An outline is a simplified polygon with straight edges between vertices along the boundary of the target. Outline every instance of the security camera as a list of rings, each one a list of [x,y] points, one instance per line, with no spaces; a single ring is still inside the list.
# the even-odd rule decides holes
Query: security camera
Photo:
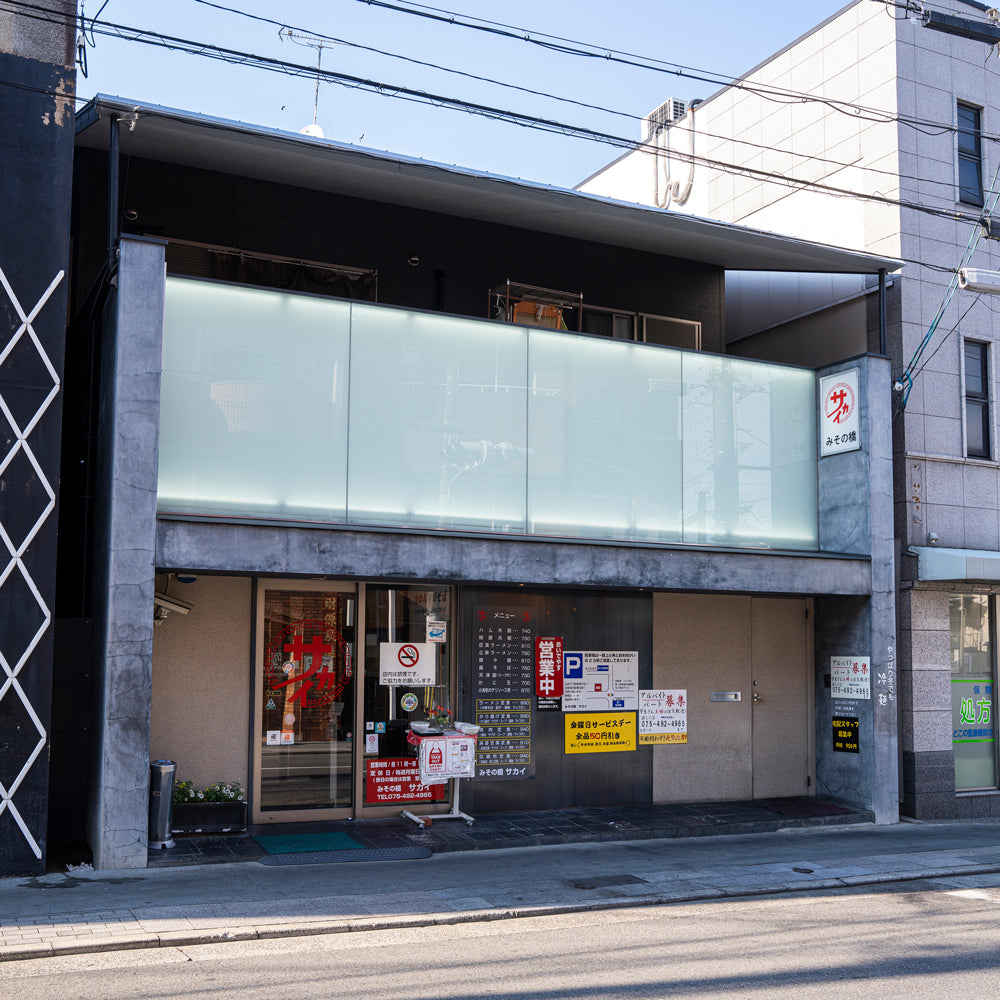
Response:
[[[980,292],[1000,294],[1000,271],[994,271],[970,268],[963,268],[958,271],[960,287],[975,292]]]
[[[188,603],[173,597],[159,594],[154,594],[154,604],[157,609],[162,609],[164,613],[175,612],[185,615],[193,608],[193,604]]]

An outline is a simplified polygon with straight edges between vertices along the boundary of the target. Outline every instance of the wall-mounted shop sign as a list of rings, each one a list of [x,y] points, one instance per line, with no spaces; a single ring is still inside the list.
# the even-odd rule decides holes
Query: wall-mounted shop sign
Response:
[[[564,714],[565,736],[565,750],[566,754],[610,752],[635,750],[637,746],[637,725],[635,712],[620,711],[604,713]]]
[[[871,699],[871,678],[870,657],[856,657],[834,656],[831,660],[831,698],[866,699]]]
[[[687,743],[687,692],[684,688],[671,690],[640,690],[639,695],[638,724],[638,744]]]
[[[563,637],[540,637],[535,638],[535,683],[536,705],[538,711],[561,711],[563,690]]]
[[[563,712],[634,711],[638,710],[638,684],[639,660],[637,651],[580,651],[563,653]]]
[[[446,790],[444,784],[425,785],[420,782],[418,761],[412,758],[388,758],[366,761],[366,801],[371,804],[385,804],[424,801],[440,801],[444,799]]]
[[[429,686],[436,683],[436,647],[429,643],[387,643],[379,643],[380,650],[379,683],[388,686]]]
[[[531,699],[527,698],[482,698],[476,700],[475,722],[480,728],[476,745],[477,778],[521,779],[533,777],[535,772],[532,739],[532,722]]]
[[[819,382],[820,410],[820,455],[824,456],[861,449],[859,407],[859,371],[855,368],[821,378]]]
[[[833,750],[837,752],[859,753],[859,719],[855,717],[838,716],[832,720],[833,734]]]
[[[482,605],[474,606],[471,634],[472,644],[475,723],[481,726],[476,749],[477,778],[514,780],[535,777],[532,718],[535,689],[535,626],[533,609],[527,607]]]

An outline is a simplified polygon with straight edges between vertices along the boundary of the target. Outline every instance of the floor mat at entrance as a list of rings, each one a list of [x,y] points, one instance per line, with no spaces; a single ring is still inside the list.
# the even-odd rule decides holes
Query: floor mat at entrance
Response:
[[[312,851],[270,855],[257,859],[259,864],[274,866],[393,860],[412,860],[425,859],[432,856],[431,849],[420,847],[401,847],[397,848],[346,849],[323,851]]]
[[[359,849],[363,846],[344,831],[308,834],[280,834],[254,835],[253,840],[270,855],[300,854],[306,852],[333,852],[347,850]]]

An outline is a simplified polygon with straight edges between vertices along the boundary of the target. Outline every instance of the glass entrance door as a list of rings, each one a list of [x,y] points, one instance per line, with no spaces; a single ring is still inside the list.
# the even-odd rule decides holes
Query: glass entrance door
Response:
[[[449,786],[440,784],[427,786],[420,784],[416,749],[406,741],[410,721],[425,720],[436,705],[450,712],[452,624],[450,588],[424,585],[398,585],[368,584],[364,589],[363,733],[357,733],[363,762],[361,799],[364,813],[370,816],[399,812],[401,808],[420,810],[446,800]]]
[[[256,712],[254,822],[267,822],[351,815],[353,804],[355,728],[355,628],[357,597],[356,586],[292,581],[261,582],[258,587],[258,655]]]

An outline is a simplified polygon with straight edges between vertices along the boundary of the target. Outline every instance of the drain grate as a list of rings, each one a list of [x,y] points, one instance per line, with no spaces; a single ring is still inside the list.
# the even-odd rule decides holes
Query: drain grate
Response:
[[[394,860],[415,860],[429,858],[432,853],[429,848],[419,847],[348,849],[289,853],[265,856],[257,859],[259,864],[273,866],[297,865]]]

